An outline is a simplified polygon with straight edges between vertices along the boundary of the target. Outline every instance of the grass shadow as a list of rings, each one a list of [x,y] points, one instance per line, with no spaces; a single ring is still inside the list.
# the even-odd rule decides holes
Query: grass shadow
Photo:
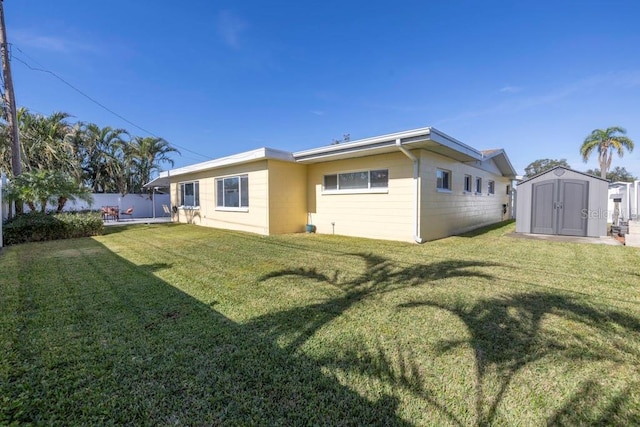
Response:
[[[559,295],[537,292],[482,300],[471,306],[439,303],[431,301],[417,301],[401,304],[399,308],[413,309],[423,307],[442,309],[454,315],[464,323],[471,336],[468,340],[447,340],[439,343],[440,352],[444,354],[461,345],[469,345],[474,350],[476,370],[476,388],[475,392],[477,425],[490,425],[496,422],[498,408],[504,398],[515,375],[526,366],[549,356],[560,357],[570,361],[583,360],[606,360],[620,363],[623,354],[636,358],[640,357],[640,352],[618,335],[620,330],[636,334],[640,329],[640,321],[634,317],[619,312],[587,306],[576,299]],[[541,323],[544,317],[551,314],[594,328],[610,336],[615,345],[608,342],[597,345],[591,340],[575,336],[572,345],[563,344],[541,330]],[[572,407],[589,395],[588,389],[577,392],[573,400],[556,414],[556,420],[567,419]],[[485,379],[489,372],[497,373],[500,387],[491,395],[485,394]],[[618,398],[624,399],[624,392]]]
[[[111,252],[99,250],[100,243],[87,239],[75,242],[92,250],[90,258],[66,257],[40,266],[37,275],[23,277],[10,301],[16,306],[3,314],[12,327],[1,333],[7,351],[5,363],[12,375],[0,381],[0,423],[68,424],[189,425],[303,425],[353,425],[368,424],[407,425],[396,413],[399,401],[385,392],[376,399],[367,399],[322,372],[316,360],[280,347],[270,335],[261,333],[251,326],[236,323],[212,308],[159,279],[151,272],[168,267],[163,263],[137,266]],[[47,277],[58,271],[60,288],[53,289]],[[123,271],[125,275],[113,275],[111,271]],[[88,276],[100,279],[90,282]]]
[[[317,303],[260,316],[252,321],[255,327],[270,335],[275,339],[282,335],[294,334],[298,337],[291,341],[287,348],[292,351],[304,344],[319,329],[339,316],[355,304],[366,299],[409,288],[428,284],[435,285],[438,281],[449,278],[477,277],[490,280],[494,277],[481,271],[481,267],[492,267],[502,265],[496,263],[480,261],[465,261],[461,260],[443,261],[425,264],[399,265],[387,258],[369,253],[353,253],[344,255],[364,261],[364,269],[360,274],[350,278],[342,278],[339,270],[335,269],[330,273],[319,272],[316,268],[285,269],[268,273],[259,278],[258,283],[281,277],[291,277],[311,280],[329,285],[339,291],[338,295]]]
[[[120,233],[125,232],[133,228],[137,229],[152,228],[164,227],[171,228],[179,227],[182,225],[178,223],[161,222],[157,223],[142,224],[140,223],[134,224],[120,224],[113,226],[107,226],[103,227],[103,231],[102,235],[108,235]]]
[[[480,236],[491,232],[501,228],[516,221],[513,219],[509,219],[483,227],[458,235],[460,237],[464,237],[468,238]]]

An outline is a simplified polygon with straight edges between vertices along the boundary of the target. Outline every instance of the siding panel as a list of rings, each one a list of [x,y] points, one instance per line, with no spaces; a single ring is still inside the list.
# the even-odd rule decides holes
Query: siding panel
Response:
[[[312,222],[316,226],[319,233],[333,233],[352,236],[397,240],[412,241],[413,215],[413,163],[401,153],[388,154],[313,164],[308,166],[308,204]],[[324,175],[337,173],[376,169],[389,169],[388,193],[380,194],[363,193],[359,194],[323,194],[322,189]]]
[[[509,197],[506,193],[507,186],[512,181],[494,172],[498,170],[492,160],[484,162],[463,163],[423,150],[420,154],[421,168],[421,237],[426,240],[432,240],[458,234],[508,218],[509,213],[503,214],[503,204],[509,205]],[[451,171],[451,192],[438,191],[436,187],[436,172],[438,168]],[[476,177],[482,178],[482,194],[469,193],[464,191],[464,175],[471,175],[474,186]],[[492,179],[495,183],[495,191],[493,195],[488,194],[488,181]]]

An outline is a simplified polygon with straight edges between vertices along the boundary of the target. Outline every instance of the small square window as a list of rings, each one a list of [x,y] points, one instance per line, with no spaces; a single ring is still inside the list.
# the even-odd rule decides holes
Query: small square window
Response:
[[[449,171],[443,170],[441,169],[437,169],[436,175],[437,179],[437,188],[443,190],[451,190],[451,172]]]

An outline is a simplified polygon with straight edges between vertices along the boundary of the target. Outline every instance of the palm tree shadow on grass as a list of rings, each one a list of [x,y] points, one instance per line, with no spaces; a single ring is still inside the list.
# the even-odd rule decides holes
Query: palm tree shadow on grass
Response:
[[[640,356],[637,350],[620,338],[614,345],[601,344],[596,347],[593,342],[584,340],[568,345],[558,341],[541,329],[541,322],[546,314],[552,314],[594,328],[602,333],[618,337],[618,329],[628,332],[640,331],[640,320],[619,312],[589,307],[569,297],[545,293],[531,293],[483,300],[472,306],[450,305],[429,301],[418,301],[402,304],[399,308],[412,308],[429,307],[445,310],[457,316],[467,327],[472,337],[468,340],[447,340],[439,344],[441,354],[462,345],[470,345],[474,350],[476,370],[476,413],[478,425],[490,425],[496,421],[498,407],[503,400],[513,378],[523,367],[551,355],[559,356],[568,360],[607,360],[622,363],[621,354]],[[580,414],[571,413],[570,407],[576,407],[581,394],[588,395],[583,389],[565,408],[559,410],[550,422],[569,419],[584,422]],[[494,396],[486,396],[483,385],[491,367],[498,372],[500,384],[498,391]],[[614,402],[607,410],[614,411],[623,405]],[[628,390],[621,393],[616,399],[628,398]],[[566,414],[572,414],[572,419]]]
[[[336,318],[359,301],[376,296],[426,284],[434,284],[439,280],[455,277],[477,277],[491,280],[494,276],[481,272],[478,267],[492,267],[501,265],[496,263],[476,261],[444,261],[427,264],[414,264],[407,266],[399,266],[387,258],[368,253],[345,254],[365,261],[364,271],[352,278],[341,279],[340,271],[336,270],[329,274],[321,272],[314,268],[285,269],[269,273],[259,278],[258,282],[265,282],[275,278],[290,276],[313,280],[330,285],[340,292],[338,296],[328,298],[322,302],[262,316],[253,320],[252,324],[269,334],[276,336],[294,333],[298,336],[287,345],[287,350],[294,351],[302,345],[322,327]]]
[[[381,424],[405,426],[409,425],[397,415],[398,399],[385,392],[375,399],[367,399],[321,371],[315,359],[282,349],[275,341],[245,324],[239,324],[152,274],[157,268],[165,268],[164,262],[139,267],[115,254],[90,265],[100,279],[91,285],[70,277],[68,287],[85,291],[55,294],[64,307],[55,312],[61,327],[32,325],[28,332],[12,335],[14,372],[11,382],[0,383],[0,390],[4,400],[0,408],[0,418],[5,422],[18,424],[67,422],[72,424],[181,425],[339,425]],[[78,265],[73,258],[58,258],[64,272]],[[64,343],[64,352],[58,347],[36,346],[41,341]],[[125,275],[108,275],[112,270],[127,271]],[[25,283],[26,291],[34,290],[35,285]],[[87,239],[86,245],[100,245]],[[35,304],[28,317],[39,318],[33,315]]]

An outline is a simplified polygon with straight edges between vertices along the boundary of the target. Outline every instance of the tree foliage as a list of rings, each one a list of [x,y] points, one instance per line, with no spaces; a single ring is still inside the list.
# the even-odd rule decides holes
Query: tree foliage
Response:
[[[630,138],[626,137],[626,130],[618,126],[614,126],[606,129],[596,129],[592,131],[590,135],[586,137],[580,149],[580,153],[586,163],[593,152],[597,152],[601,178],[606,178],[608,172],[612,161],[613,153],[616,152],[619,157],[623,157],[625,149],[630,152],[633,152],[634,144]]]
[[[163,164],[174,165],[170,155],[180,152],[162,138],[148,137],[133,137],[124,129],[113,128],[109,126],[101,127],[95,124],[81,122],[71,123],[69,114],[62,112],[55,112],[47,116],[33,113],[22,107],[18,113],[19,132],[22,149],[23,171],[57,171],[72,179],[77,188],[88,187],[92,192],[125,194],[143,192],[143,185],[151,180],[154,174],[160,171]],[[11,150],[6,123],[0,121],[0,169],[11,176]],[[34,180],[38,173],[31,175]]]
[[[632,175],[625,167],[621,167],[617,166],[606,174],[606,178],[612,182],[632,182],[639,178]],[[596,176],[601,176],[601,171],[597,168],[595,169],[588,169],[585,173]]]
[[[6,196],[9,201],[21,200],[28,204],[31,210],[45,213],[48,204],[52,204],[56,205],[56,211],[61,212],[68,200],[73,200],[80,199],[89,202],[93,199],[87,188],[77,185],[71,177],[60,171],[46,170],[31,170],[22,173],[18,176],[11,178]]]
[[[539,159],[530,163],[525,169],[525,178],[529,178],[539,174],[553,168],[557,166],[562,166],[567,168],[571,168],[565,159]]]

